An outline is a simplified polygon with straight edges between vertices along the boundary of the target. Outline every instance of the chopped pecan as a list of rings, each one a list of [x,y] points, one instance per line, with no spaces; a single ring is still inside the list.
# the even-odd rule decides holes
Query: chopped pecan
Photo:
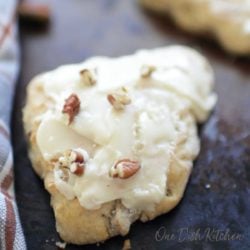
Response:
[[[120,160],[111,168],[109,173],[110,177],[124,179],[126,179],[134,175],[141,167],[138,161],[134,161],[127,159],[122,159],[124,160]]]
[[[83,154],[82,155],[79,151],[73,150],[70,152],[70,157],[69,155],[70,161],[74,162],[83,163],[84,163],[85,160]]]
[[[75,94],[71,94],[65,101],[65,103],[62,112],[68,115],[69,117],[69,125],[74,119],[74,118],[78,113],[80,109],[80,101],[77,95]]]
[[[76,175],[80,176],[83,175],[84,171],[84,165],[83,163],[75,162],[71,164],[70,167],[70,171]]]
[[[85,164],[88,158],[88,153],[85,151],[81,149],[76,149],[74,150],[68,150],[61,154],[60,155],[56,154],[57,155],[51,159],[53,159],[52,163],[59,168],[62,174],[61,175],[61,179],[65,180],[66,182],[69,178],[69,171],[74,174],[80,176],[84,174],[84,172]],[[57,161],[56,159],[57,156]]]
[[[152,73],[156,70],[156,67],[151,65],[143,65],[141,69],[141,77],[146,78],[150,77]]]
[[[82,69],[84,70],[82,70],[79,72],[83,82],[85,85],[90,86],[94,85],[96,82],[95,71],[97,70]]]
[[[126,88],[122,87],[121,90],[116,92],[112,94],[108,94],[107,97],[107,99],[112,106],[117,110],[122,110],[126,107],[124,106],[127,105],[131,103],[131,100],[127,93],[127,92]]]

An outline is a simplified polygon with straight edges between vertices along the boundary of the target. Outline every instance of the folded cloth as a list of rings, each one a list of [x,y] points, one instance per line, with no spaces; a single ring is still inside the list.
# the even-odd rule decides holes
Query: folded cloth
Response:
[[[16,14],[16,0],[0,0],[0,250],[25,250],[26,247],[18,213],[17,207],[14,194],[13,181],[13,165],[12,150],[10,142],[10,131],[9,127],[13,95],[16,80],[19,69],[19,53],[17,39]]]

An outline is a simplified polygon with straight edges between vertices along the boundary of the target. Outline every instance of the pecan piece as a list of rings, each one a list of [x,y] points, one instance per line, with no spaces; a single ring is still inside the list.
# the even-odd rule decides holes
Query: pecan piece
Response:
[[[70,153],[69,158],[71,162],[85,163],[84,162],[85,160],[83,154],[82,154],[79,152],[75,150],[72,150]]]
[[[67,114],[69,117],[69,125],[74,119],[74,118],[78,113],[80,109],[80,101],[77,95],[75,94],[71,94],[65,101],[65,103],[62,112],[63,113]]]
[[[80,176],[84,174],[84,164],[82,163],[75,162],[71,164],[70,167],[70,171],[74,174]]]
[[[94,85],[96,82],[96,78],[95,76],[96,70],[82,69],[84,70],[82,70],[79,72],[83,82],[85,85],[90,86]]]
[[[66,150],[61,156],[57,158],[57,162],[53,157],[53,163],[58,166],[61,170],[65,172],[66,170],[69,171],[74,174],[80,176],[84,174],[85,164],[88,159],[88,155],[86,151],[79,149],[76,149],[72,150]]]
[[[120,89],[122,90],[115,92],[117,93],[109,94],[107,95],[107,99],[112,106],[117,110],[122,110],[126,107],[124,106],[127,105],[131,103],[131,100],[127,93],[126,87],[125,89],[124,87]]]
[[[151,65],[143,65],[141,69],[141,76],[142,78],[146,78],[150,77],[152,73],[156,70],[156,67]]]
[[[23,21],[28,24],[30,25],[35,24],[46,25],[49,23],[51,14],[50,11],[49,6],[44,4],[33,4],[29,3],[26,1],[22,1],[19,5],[18,9],[17,10],[21,21]]]
[[[124,179],[126,179],[134,175],[141,167],[138,161],[134,161],[127,159],[122,159],[124,160],[120,160],[111,168],[109,173],[110,177]]]

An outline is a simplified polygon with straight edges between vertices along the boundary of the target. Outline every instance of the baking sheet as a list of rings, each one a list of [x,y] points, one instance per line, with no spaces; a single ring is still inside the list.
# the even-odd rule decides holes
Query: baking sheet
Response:
[[[249,199],[250,185],[250,59],[237,59],[224,53],[214,42],[196,38],[178,30],[169,20],[164,20],[144,11],[132,0],[95,0],[53,1],[45,0],[52,8],[52,23],[47,30],[21,28],[22,67],[21,74],[16,93],[12,125],[15,161],[15,182],[16,194],[21,220],[29,249],[57,249],[54,242],[59,240],[55,229],[53,213],[49,203],[49,194],[44,190],[42,181],[36,176],[32,169],[27,156],[27,146],[24,138],[21,117],[21,110],[25,100],[25,86],[34,75],[66,63],[76,63],[94,55],[117,56],[131,53],[141,48],[151,48],[174,44],[185,44],[195,48],[208,57],[215,71],[216,81],[216,89],[219,99],[216,107],[206,124],[200,127],[201,145],[201,152],[195,163],[194,168],[183,199],[179,205],[171,212],[147,223],[138,222],[133,225],[127,238],[131,240],[132,248],[149,250],[160,249],[250,249],[250,203]],[[79,247],[70,245],[66,249],[121,249],[124,237],[116,237],[99,246],[93,245]]]

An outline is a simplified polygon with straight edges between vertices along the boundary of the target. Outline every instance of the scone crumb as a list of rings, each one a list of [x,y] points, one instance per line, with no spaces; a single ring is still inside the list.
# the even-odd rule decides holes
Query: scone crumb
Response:
[[[96,84],[96,69],[92,70],[86,69],[84,69],[79,72],[83,83],[84,84],[88,86],[92,86],[92,85]]]
[[[146,78],[150,77],[152,73],[156,70],[156,67],[151,65],[143,65],[141,68],[141,76],[142,78]]]
[[[62,113],[67,114],[69,118],[69,125],[74,119],[74,118],[78,113],[80,109],[80,101],[77,95],[75,94],[71,94],[65,101],[65,103],[63,107]]]
[[[126,239],[124,242],[122,250],[131,250],[132,249],[131,244],[129,239]]]
[[[60,242],[58,241],[54,244],[60,249],[65,249],[66,247],[66,242]]]

